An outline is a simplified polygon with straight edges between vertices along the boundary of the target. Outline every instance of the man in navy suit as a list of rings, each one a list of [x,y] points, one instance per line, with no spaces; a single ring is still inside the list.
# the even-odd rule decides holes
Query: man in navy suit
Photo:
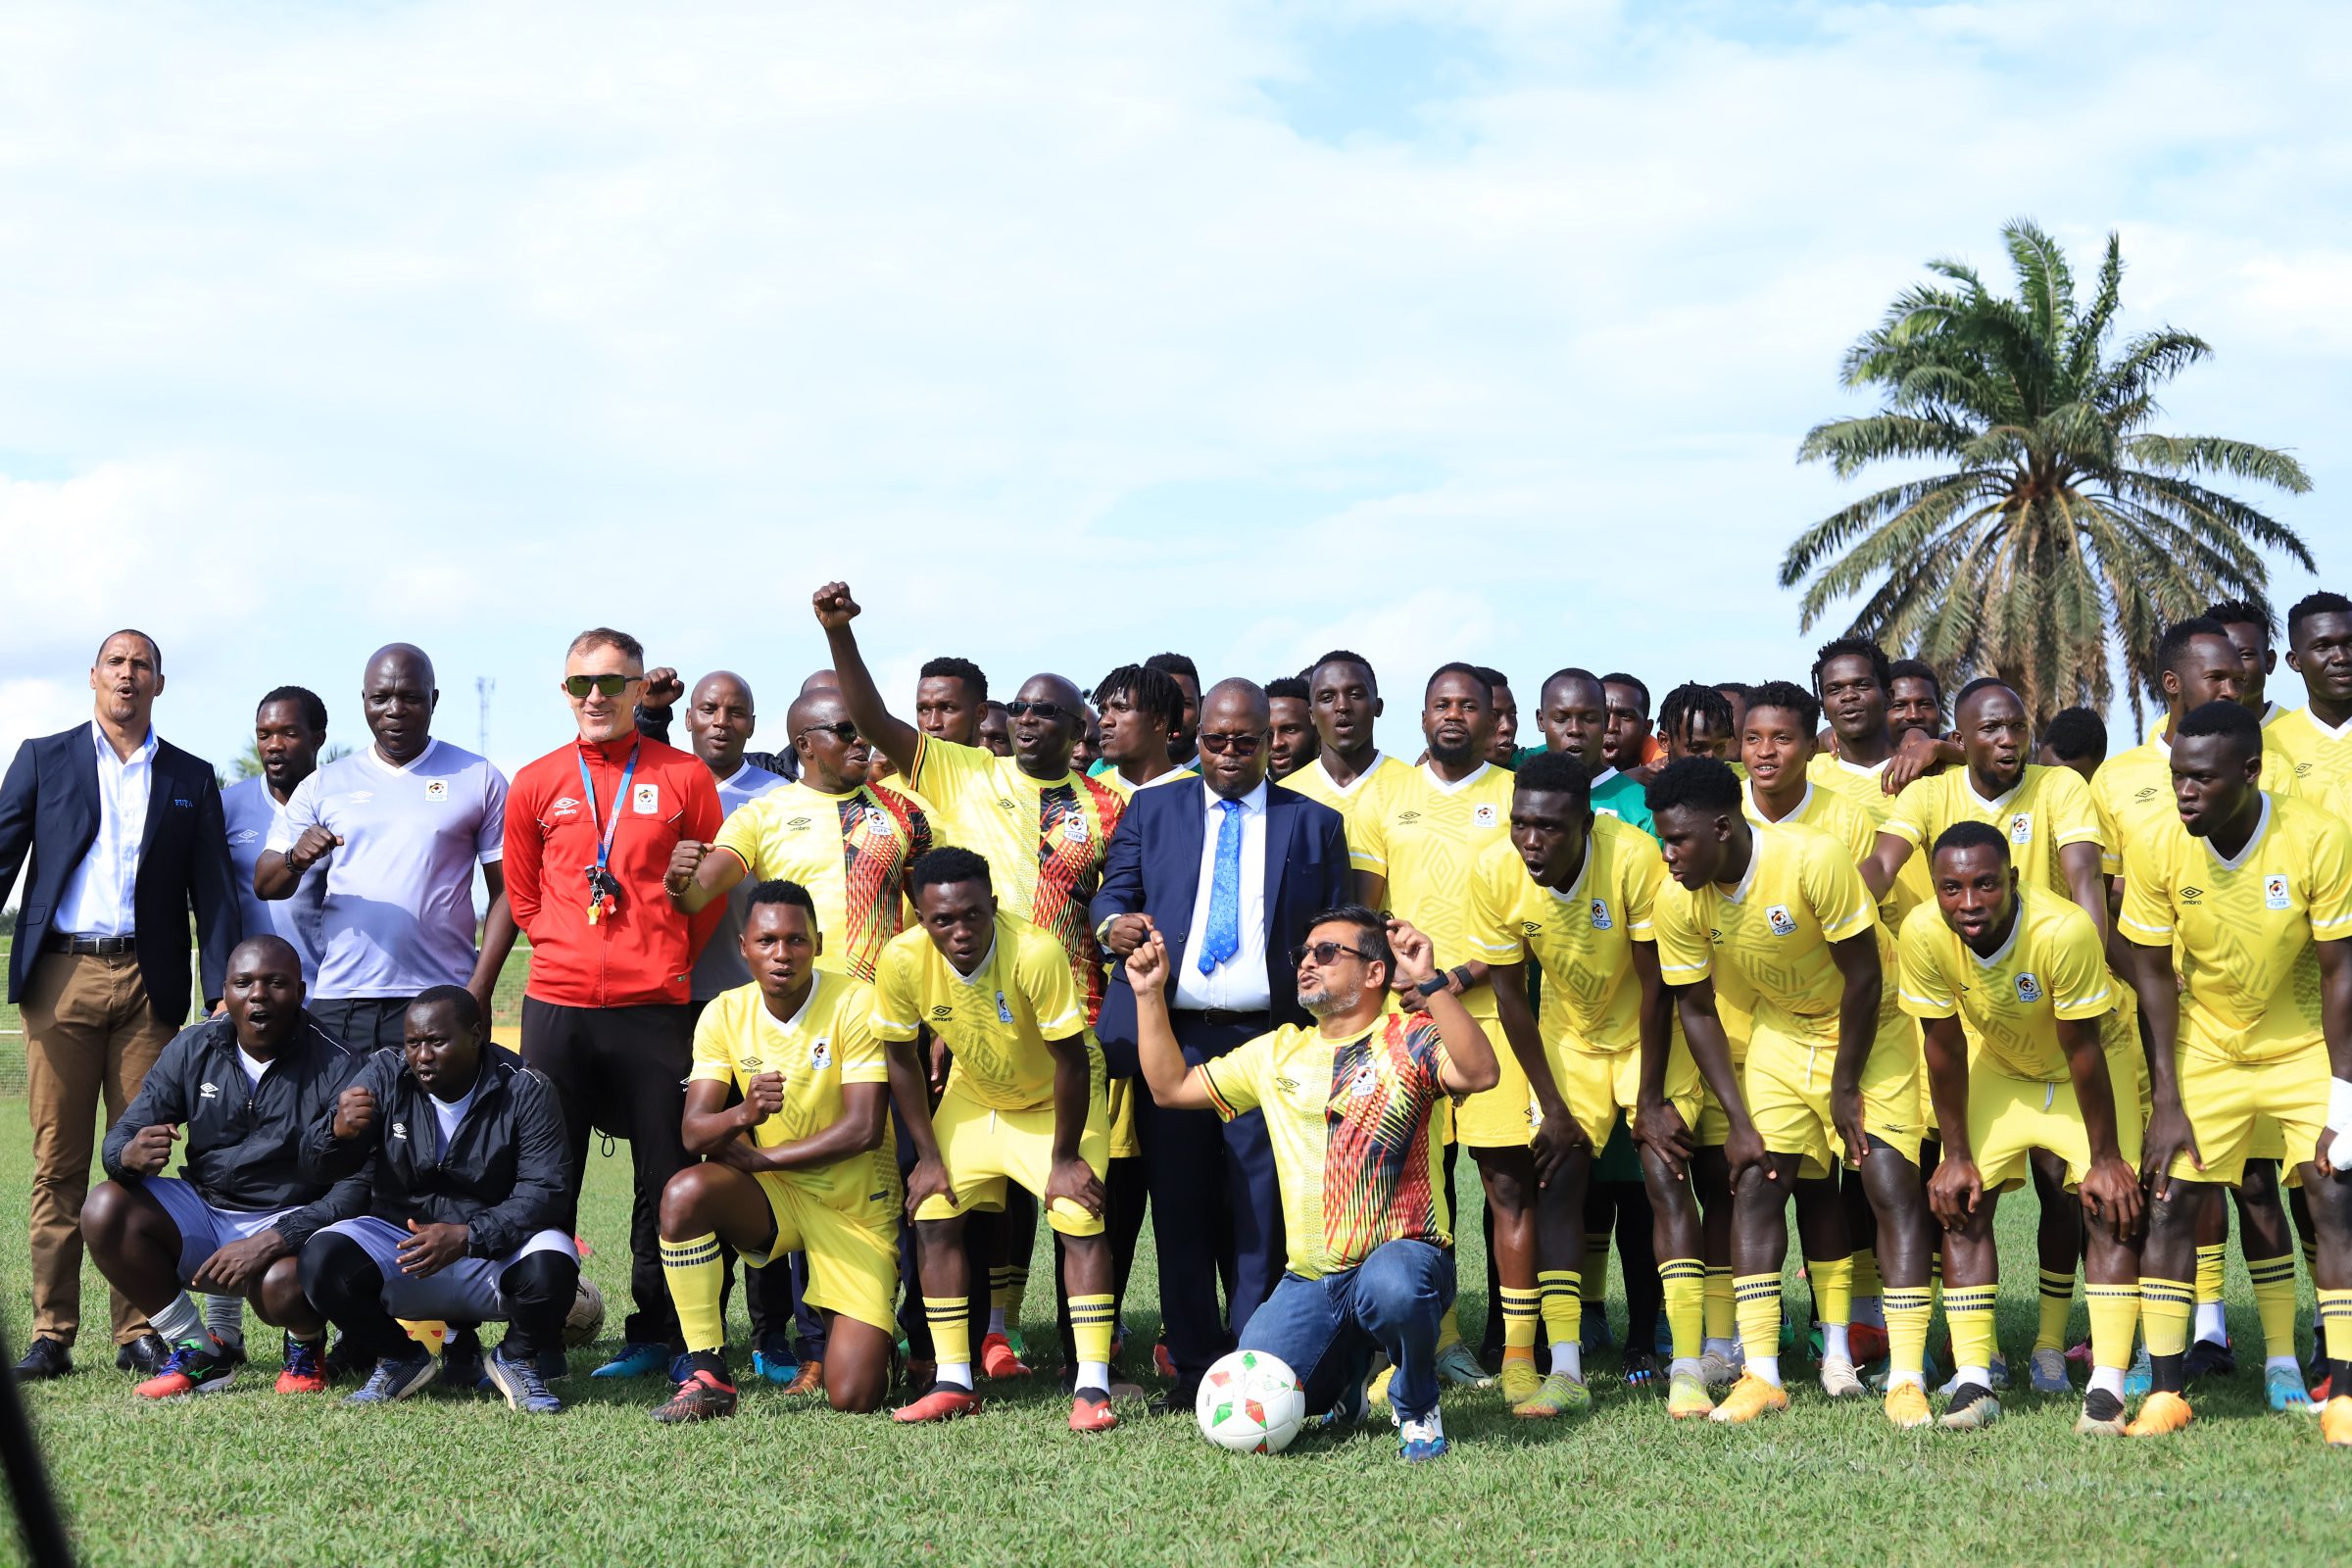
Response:
[[[69,1349],[78,1330],[82,1244],[77,1222],[87,1187],[97,1104],[103,1095],[109,1124],[120,1118],[159,1054],[189,1017],[191,994],[188,925],[193,910],[208,1009],[223,996],[226,961],[240,935],[240,920],[218,783],[210,764],[155,737],[151,709],[164,684],[159,648],[144,632],[123,629],[105,639],[88,680],[96,696],[94,722],[22,744],[0,787],[0,891],[12,886],[29,858],[10,962],[8,994],[24,1017],[35,1163],[29,1215],[34,1336],[17,1370],[19,1377],[51,1378],[71,1370]],[[160,1344],[119,1291],[112,1306],[119,1364],[153,1373]]]
[[[1340,813],[1265,779],[1272,736],[1268,698],[1256,684],[1236,678],[1216,685],[1200,703],[1197,747],[1201,776],[1136,792],[1110,841],[1102,884],[1092,906],[1103,949],[1122,959],[1155,930],[1165,942],[1174,973],[1169,989],[1175,1032],[1189,1064],[1211,1060],[1281,1024],[1309,1021],[1298,1004],[1295,954],[1316,912],[1343,902],[1350,870]],[[1120,963],[1113,962],[1098,1029],[1110,1074],[1136,1076],[1138,1126],[1154,1226],[1163,1325],[1176,1383],[1155,1408],[1190,1410],[1199,1381],[1281,1278],[1285,1250],[1279,1188],[1262,1115],[1253,1111],[1223,1124],[1207,1110],[1162,1110],[1148,1096],[1137,1060],[1135,999]],[[1230,1325],[1217,1312],[1218,1275],[1226,1276]]]

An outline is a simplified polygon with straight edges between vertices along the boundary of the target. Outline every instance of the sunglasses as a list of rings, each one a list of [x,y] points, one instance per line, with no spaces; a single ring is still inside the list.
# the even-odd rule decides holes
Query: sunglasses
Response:
[[[1263,743],[1263,736],[1256,733],[1232,734],[1203,732],[1196,737],[1199,749],[1217,755],[1231,754],[1237,757],[1246,758],[1255,755]]]
[[[623,694],[631,685],[641,683],[645,678],[641,675],[633,676],[616,673],[596,675],[576,675],[565,677],[562,684],[566,694],[576,699],[584,699],[594,692],[609,698],[615,698]]]
[[[1329,966],[1342,955],[1348,955],[1367,962],[1372,961],[1372,956],[1343,943],[1327,940],[1294,948],[1291,953],[1295,966],[1303,964],[1310,958],[1317,967]]]
[[[1004,704],[1007,714],[1015,718],[1028,715],[1050,722],[1066,715],[1069,710],[1057,704],[1046,701],[1028,701],[1016,699]]]
[[[812,733],[828,733],[847,743],[855,743],[858,738],[858,731],[854,721],[844,720],[831,723],[811,724],[799,733],[804,736]]]

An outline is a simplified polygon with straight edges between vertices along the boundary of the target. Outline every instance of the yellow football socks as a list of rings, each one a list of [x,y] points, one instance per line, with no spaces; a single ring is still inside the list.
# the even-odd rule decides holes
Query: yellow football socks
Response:
[[[1072,1295],[1067,1298],[1075,1356],[1080,1363],[1108,1363],[1114,1334],[1115,1297],[1107,1293],[1097,1295]]]
[[[1818,1317],[1825,1325],[1845,1325],[1850,1321],[1854,1272],[1852,1256],[1830,1259],[1808,1259],[1806,1265]]]
[[[2317,1293],[2316,1322],[2322,1347],[2329,1360],[2340,1361],[2352,1360],[2352,1290],[2319,1289]],[[2343,1393],[2348,1391],[2334,1390],[2330,1393]]]
[[[1538,1277],[1538,1307],[1545,1336],[1554,1345],[1578,1342],[1580,1337],[1581,1275],[1573,1270],[1540,1270]],[[1510,1317],[1512,1291],[1505,1289],[1504,1296],[1506,1345],[1512,1329]]]
[[[1611,1232],[1605,1230],[1585,1232],[1585,1258],[1581,1277],[1584,1290],[1589,1293],[1586,1304],[1597,1309],[1605,1305],[1607,1273],[1611,1239]]]
[[[1026,1262],[1008,1263],[993,1266],[991,1270],[991,1305],[993,1311],[1002,1311],[1006,1324],[1015,1326],[1019,1323],[1024,1302],[1029,1270]]]
[[[2195,1288],[2192,1282],[2157,1279],[2143,1275],[2140,1283],[2142,1332],[2150,1357],[2182,1355],[2186,1351],[2195,1305]]]
[[[2037,1331],[2034,1348],[2037,1351],[2045,1349],[2065,1350],[2064,1340],[2072,1306],[2075,1277],[2073,1270],[2059,1271],[2043,1268],[2038,1271],[2039,1291]]]
[[[944,1366],[961,1366],[968,1369],[970,1361],[969,1297],[936,1298],[925,1295],[922,1298],[923,1310],[933,1340],[935,1361]]]
[[[2266,1358],[2295,1360],[2296,1277],[2293,1252],[2271,1258],[2249,1258],[2245,1260],[2266,1345]]]
[[[1888,1382],[1909,1381],[1925,1386],[1924,1361],[1932,1310],[1931,1293],[1926,1287],[1888,1287],[1884,1288],[1883,1298],[1888,1344]]]
[[[1532,1361],[1542,1308],[1544,1276],[1540,1275],[1538,1289],[1530,1290],[1503,1285],[1499,1287],[1500,1306],[1502,1316],[1503,1359],[1506,1363],[1516,1360]]]
[[[2115,1283],[2085,1282],[2084,1291],[2094,1368],[2126,1368],[2129,1363],[2140,1313],[2140,1289],[2136,1282]]]
[[[1700,1353],[1708,1270],[1698,1258],[1669,1258],[1659,1264],[1664,1310],[1673,1342],[1672,1357],[1677,1362],[1694,1359]]]
[[[1734,1274],[1730,1266],[1706,1266],[1703,1299],[1704,1339],[1712,1341],[1730,1342],[1737,1334]]]
[[[1462,1342],[1455,1306],[1449,1303],[1441,1316],[1440,1331],[1436,1348],[1440,1353]]]
[[[1783,1306],[1781,1277],[1777,1272],[1735,1277],[1734,1284],[1738,1332],[1746,1349],[1746,1369],[1778,1387],[1778,1359]]]
[[[1996,1353],[1995,1310],[1997,1298],[1997,1284],[1975,1286],[1947,1286],[1942,1300],[1950,1337],[1952,1357],[1956,1369],[1973,1369],[1987,1372]]]
[[[664,1279],[675,1308],[686,1348],[691,1352],[718,1351],[724,1346],[724,1320],[721,1299],[727,1276],[720,1243],[713,1232],[679,1242],[661,1240],[660,1247]]]

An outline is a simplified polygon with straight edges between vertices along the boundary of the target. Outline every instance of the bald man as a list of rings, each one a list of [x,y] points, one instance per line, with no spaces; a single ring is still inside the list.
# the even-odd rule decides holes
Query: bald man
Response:
[[[498,975],[515,940],[502,867],[507,780],[488,760],[430,735],[439,694],[430,658],[414,645],[395,643],[378,650],[365,664],[361,699],[372,745],[321,767],[298,784],[274,823],[254,874],[255,893],[265,901],[291,898],[314,865],[326,865],[318,974],[309,1008],[324,1029],[359,1053],[401,1046],[409,1001],[433,985],[463,985],[487,1018]],[[487,892],[488,915],[478,947],[473,879],[477,863]]]
[[[677,670],[670,666],[657,666],[647,672],[643,699],[634,710],[633,722],[638,734],[668,744],[675,704],[690,696]],[[741,760],[790,782],[799,778],[799,760],[790,745],[780,752],[743,751]],[[837,677],[829,668],[812,671],[801,684],[800,694],[837,685]],[[732,952],[733,941],[723,936],[712,945],[723,943]]]

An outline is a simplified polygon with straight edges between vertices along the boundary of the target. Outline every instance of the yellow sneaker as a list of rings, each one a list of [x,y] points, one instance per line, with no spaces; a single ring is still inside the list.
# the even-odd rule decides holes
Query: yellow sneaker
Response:
[[[1925,1390],[1919,1383],[1906,1379],[1889,1386],[1886,1396],[1884,1408],[1889,1420],[1899,1429],[1907,1430],[1930,1426],[1934,1418]]]
[[[2320,1420],[2322,1436],[2329,1446],[2352,1446],[2352,1396],[2339,1396],[2329,1398],[2322,1408]]]
[[[2192,1419],[2189,1403],[2181,1394],[2158,1391],[2149,1394],[2143,1400],[2136,1414],[2125,1431],[2129,1437],[2141,1438],[2167,1435],[2184,1429]]]
[[[1564,1373],[1552,1373],[1539,1380],[1537,1391],[1528,1398],[1513,1404],[1511,1414],[1522,1419],[1545,1419],[1586,1414],[1592,1408],[1592,1398],[1588,1386],[1580,1379],[1572,1378]]]
[[[1737,1424],[1752,1421],[1767,1413],[1786,1410],[1789,1402],[1786,1390],[1748,1373],[1742,1376],[1724,1400],[1709,1413],[1709,1420]]]
[[[1715,1402],[1708,1393],[1705,1383],[1699,1376],[1685,1373],[1675,1375],[1671,1380],[1666,1405],[1668,1416],[1678,1419],[1705,1417],[1715,1409]]]
[[[1505,1358],[1499,1373],[1499,1386],[1506,1401],[1515,1406],[1534,1398],[1544,1384],[1544,1375],[1539,1372],[1533,1359]]]

